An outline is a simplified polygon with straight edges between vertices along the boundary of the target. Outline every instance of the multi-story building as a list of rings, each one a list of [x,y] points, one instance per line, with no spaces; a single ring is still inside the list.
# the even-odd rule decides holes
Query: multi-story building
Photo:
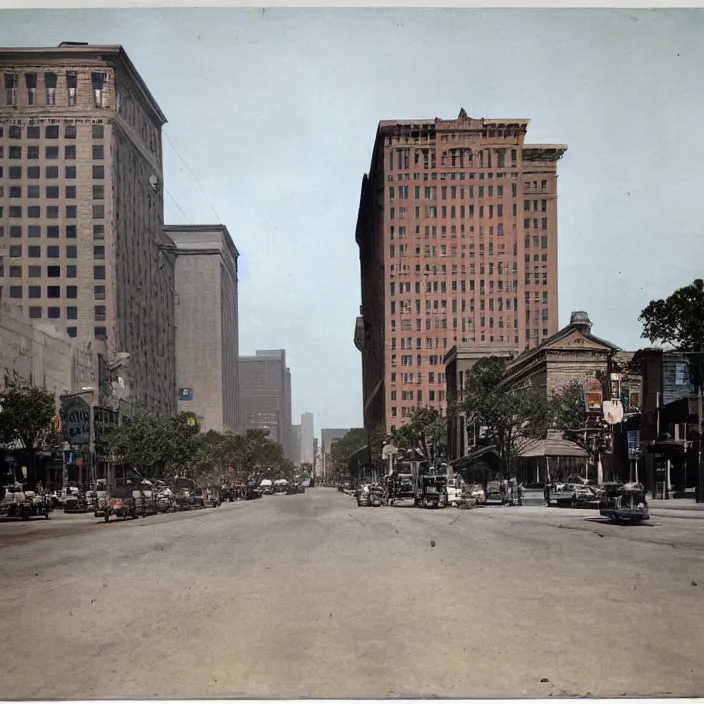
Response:
[[[163,229],[163,190],[161,129],[167,120],[121,46],[93,46],[64,43],[54,48],[0,48],[0,251],[3,261],[3,293],[35,321],[47,321],[64,329],[68,335],[105,340],[108,357],[123,352],[130,354],[128,381],[132,402],[147,410],[174,413],[176,405],[174,342],[173,261]]]
[[[323,466],[323,472],[325,476],[331,471],[332,465],[332,446],[335,441],[341,439],[348,433],[350,429],[321,429],[321,454]]]
[[[168,226],[163,229],[176,247],[175,275],[176,377],[178,392],[178,410],[195,412],[204,430],[236,433],[241,431],[239,380],[238,301],[237,261],[239,254],[226,227],[222,225],[190,225],[186,226]]]
[[[557,245],[557,163],[567,148],[561,145],[526,145],[527,119],[472,119],[462,110],[456,120],[383,121],[379,124],[369,172],[363,179],[356,234],[360,252],[362,310],[355,327],[355,344],[362,349],[364,424],[368,430],[404,424],[416,406],[429,406],[444,410],[446,403],[443,359],[450,346],[464,343],[511,344],[522,350],[537,344],[558,330]]]
[[[292,448],[291,459],[296,465],[300,465],[302,461],[301,455],[302,428],[301,424],[296,424],[291,427],[292,443]]]
[[[288,396],[290,385],[287,381],[286,350],[257,350],[254,356],[242,356],[239,360],[240,384],[240,399],[245,430],[258,428],[267,430],[271,439],[282,445],[287,456],[290,449],[290,401]]]
[[[301,462],[313,464],[315,461],[314,415],[308,412],[304,412],[301,417]]]

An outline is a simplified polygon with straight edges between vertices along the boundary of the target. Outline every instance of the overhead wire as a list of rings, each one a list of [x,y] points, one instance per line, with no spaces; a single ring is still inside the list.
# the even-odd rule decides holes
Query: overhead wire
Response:
[[[218,223],[222,222],[220,217],[212,202],[197,176],[182,156],[166,132],[162,130],[162,133],[182,163],[192,176],[193,177],[204,196],[216,218]]]
[[[191,225],[193,224],[190,218],[186,214],[175,199],[168,189],[164,185],[164,190],[187,221]]]

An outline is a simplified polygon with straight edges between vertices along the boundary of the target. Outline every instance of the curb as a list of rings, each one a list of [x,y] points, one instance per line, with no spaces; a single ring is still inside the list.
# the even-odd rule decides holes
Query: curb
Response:
[[[648,509],[651,516],[667,517],[665,518],[704,520],[704,511],[695,510],[659,509]]]

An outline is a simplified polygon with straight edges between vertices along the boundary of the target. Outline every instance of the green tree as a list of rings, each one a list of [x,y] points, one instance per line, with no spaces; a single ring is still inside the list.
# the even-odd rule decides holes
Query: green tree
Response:
[[[351,430],[333,443],[331,448],[332,476],[335,481],[349,474],[349,466],[348,461],[351,455],[352,455],[367,445],[367,432],[362,428],[356,428]]]
[[[698,391],[702,380],[702,353],[704,353],[704,280],[696,279],[693,283],[678,289],[665,299],[652,300],[642,311],[638,319],[643,324],[642,338],[647,339],[652,343],[657,342],[668,344],[685,353],[695,353],[690,369],[692,381]]]
[[[51,422],[56,412],[56,398],[54,393],[42,387],[34,386],[11,386],[0,392],[0,443],[5,445],[20,441],[30,456],[30,468],[34,470],[36,451],[52,438]]]
[[[519,389],[508,389],[503,383],[508,360],[497,357],[488,357],[478,361],[466,375],[465,399],[458,407],[465,413],[468,425],[476,427],[477,431],[481,431],[489,444],[496,446],[497,452],[509,469],[527,439],[544,437],[554,418],[554,407],[544,390],[530,386]]]
[[[119,427],[110,433],[107,439],[108,446],[119,462],[129,465],[143,476],[162,477],[166,472],[166,466],[170,457],[170,450],[164,420],[152,414],[144,413],[124,417]]]
[[[409,422],[391,432],[389,438],[393,444],[402,450],[420,449],[425,457],[445,455],[447,444],[447,418],[442,416],[437,409],[426,407],[419,407],[414,409]]]

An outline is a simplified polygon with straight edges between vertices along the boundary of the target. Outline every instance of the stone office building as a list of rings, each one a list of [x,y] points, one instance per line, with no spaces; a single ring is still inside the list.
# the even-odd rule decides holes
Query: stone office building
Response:
[[[173,307],[173,259],[163,229],[163,187],[161,130],[166,118],[122,47],[63,43],[55,48],[0,48],[0,252],[3,274],[3,295],[35,321],[47,321],[65,330],[68,335],[106,341],[108,358],[122,352],[130,353],[129,384],[132,402],[141,409],[172,414],[176,407]]]

